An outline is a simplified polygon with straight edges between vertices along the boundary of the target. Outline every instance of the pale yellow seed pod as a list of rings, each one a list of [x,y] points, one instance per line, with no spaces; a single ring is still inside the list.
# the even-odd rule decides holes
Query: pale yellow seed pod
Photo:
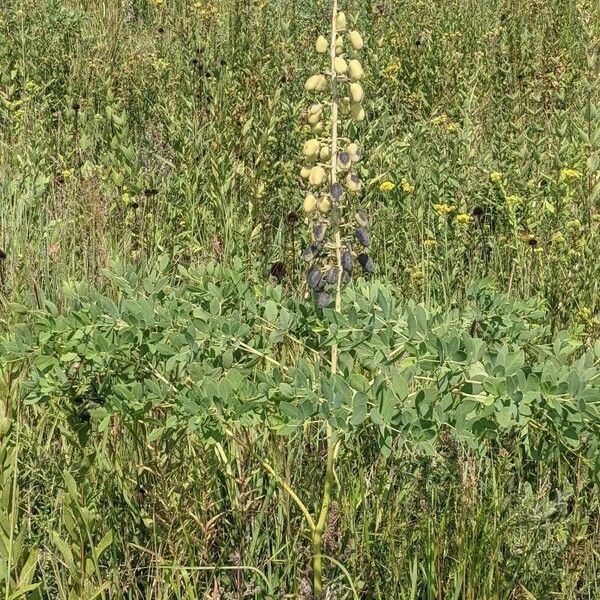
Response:
[[[329,146],[322,146],[320,150],[319,156],[320,160],[324,162],[329,160],[331,157],[331,150]]]
[[[311,168],[312,167],[308,166],[304,165],[301,170],[300,174],[303,179],[308,179],[310,174]]]
[[[350,103],[349,98],[345,97],[339,100],[339,105],[338,103],[340,114],[345,115],[349,114],[350,108]]]
[[[322,104],[318,102],[314,102],[309,106],[308,110],[308,114],[311,115],[316,114],[321,112],[323,108]]]
[[[336,57],[334,61],[334,68],[336,73],[342,75],[340,74],[345,74],[348,70],[348,65],[344,58],[340,57]]]
[[[317,38],[315,46],[317,53],[321,54],[326,53],[328,49],[328,45],[327,41],[325,37],[321,35]]]
[[[316,209],[318,204],[317,199],[313,194],[308,194],[305,198],[303,204],[303,208],[305,213],[309,213]]]
[[[348,190],[352,192],[356,192],[360,191],[361,187],[361,182],[359,178],[353,173],[348,173],[346,180],[346,186]]]
[[[353,103],[361,103],[364,97],[364,92],[362,86],[358,83],[351,83],[349,90],[350,101]]]
[[[336,39],[335,47],[336,55],[339,55],[343,53],[344,49],[344,40],[342,36],[338,36]]]
[[[346,17],[345,13],[340,11],[337,15],[336,18],[336,27],[338,31],[341,31],[346,29],[347,24]]]
[[[325,180],[326,176],[325,170],[320,166],[314,166],[311,170],[309,176],[309,182],[311,185],[318,186],[322,185]]]
[[[358,145],[355,143],[350,143],[347,147],[347,151],[351,158],[352,162],[358,162],[360,159],[360,151]]]
[[[311,139],[304,142],[303,153],[306,158],[312,159],[316,158],[317,154],[319,153],[320,147],[320,142],[315,139]]]
[[[349,74],[352,79],[358,81],[364,76],[364,72],[360,62],[356,59],[351,59],[348,63]]]
[[[310,76],[305,83],[305,90],[310,91],[316,91],[320,92],[326,90],[327,81],[325,77],[320,74]]]
[[[359,122],[363,121],[365,118],[365,112],[361,104],[357,103],[350,103],[350,109],[351,115],[353,120]]]
[[[349,36],[350,42],[352,46],[355,50],[361,50],[364,46],[363,38],[358,31],[354,30],[349,32]]]
[[[314,125],[313,128],[313,132],[318,135],[319,134],[323,133],[323,132],[325,128],[324,123],[321,121],[320,121]]]
[[[326,214],[330,211],[331,207],[331,202],[329,197],[327,196],[322,196],[319,201],[318,204],[318,209],[322,214]]]
[[[320,121],[321,117],[321,113],[315,113],[317,114],[312,114],[308,116],[307,120],[309,124],[314,125]]]

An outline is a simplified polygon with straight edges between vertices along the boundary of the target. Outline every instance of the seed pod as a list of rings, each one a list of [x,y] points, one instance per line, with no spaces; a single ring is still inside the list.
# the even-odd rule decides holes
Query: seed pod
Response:
[[[361,104],[355,103],[350,103],[350,109],[351,115],[353,120],[359,122],[363,121],[365,117],[365,112]]]
[[[308,91],[314,91],[321,92],[325,90],[327,86],[327,81],[325,77],[319,73],[308,78],[305,84],[305,89]]]
[[[320,120],[322,115],[322,113],[315,113],[317,114],[308,115],[307,120],[308,123],[312,125],[316,125]]]
[[[349,93],[350,101],[353,103],[361,103],[364,97],[364,92],[362,86],[358,83],[350,83]]]
[[[325,235],[327,228],[325,224],[321,223],[317,224],[313,227],[313,241],[316,242],[322,242],[325,236]]]
[[[327,52],[328,46],[327,39],[323,36],[321,35],[317,38],[315,46],[317,53],[318,53],[322,54]]]
[[[337,164],[340,169],[342,170],[346,170],[350,168],[351,166],[351,159],[349,153],[343,151],[338,154]]]
[[[362,246],[367,247],[370,245],[370,239],[368,231],[363,227],[356,229],[355,234],[356,237],[359,242]]]
[[[346,29],[347,22],[346,21],[346,17],[344,12],[341,11],[337,13],[336,20],[336,27],[338,31],[341,31]]]
[[[335,47],[336,55],[340,55],[343,53],[344,47],[344,41],[342,36],[337,36],[335,44]]]
[[[356,50],[361,50],[364,45],[363,39],[359,32],[355,30],[349,32],[349,37],[352,47]]]
[[[317,134],[321,134],[324,130],[324,123],[321,121],[320,121],[314,125],[313,128],[313,132]]]
[[[322,277],[320,269],[315,265],[309,269],[306,276],[306,280],[308,287],[312,290],[316,290],[321,283]]]
[[[328,306],[331,301],[331,296],[328,292],[324,291],[322,291],[317,295],[316,304],[317,309],[323,309]]]
[[[312,243],[303,251],[303,259],[307,262],[312,261],[318,255],[321,250],[322,246],[321,244],[316,244]]]
[[[331,203],[330,199],[326,196],[324,196],[319,200],[318,205],[319,212],[323,214],[327,214],[330,211],[331,207]]]
[[[350,143],[347,148],[347,151],[350,155],[352,162],[358,162],[360,159],[360,151],[358,145],[355,143]]]
[[[322,185],[325,180],[326,176],[325,170],[321,166],[316,166],[312,167],[309,176],[309,183],[314,186],[318,186]]]
[[[347,115],[350,111],[350,101],[348,97],[344,97],[339,100],[339,104],[338,105],[340,114],[345,115]]]
[[[348,65],[345,59],[339,56],[334,59],[334,69],[336,73],[340,75],[345,74],[348,70]]]
[[[317,201],[316,197],[312,194],[308,194],[304,199],[303,208],[305,212],[305,213],[309,213],[316,209],[317,205]]]
[[[339,274],[339,269],[337,266],[333,266],[331,267],[330,267],[326,274],[325,279],[327,284],[332,285],[336,284],[338,280]]]
[[[362,253],[358,255],[357,259],[360,265],[365,273],[373,273],[375,268],[374,262],[372,260],[366,253]]]
[[[351,191],[356,192],[360,191],[361,187],[361,182],[357,175],[353,173],[349,173],[346,179],[347,188]]]
[[[320,102],[314,102],[309,106],[308,111],[307,111],[309,115],[312,115],[321,113],[323,106]]]
[[[311,167],[304,165],[301,170],[300,174],[303,179],[308,179],[310,174],[311,168]]]
[[[320,142],[316,139],[308,139],[304,144],[303,149],[303,153],[306,158],[311,159],[315,159],[320,149]]]
[[[342,253],[341,257],[341,261],[342,267],[345,272],[351,273],[352,271],[353,266],[352,261],[352,253],[347,250]]]
[[[352,79],[358,81],[364,76],[364,72],[360,62],[356,59],[351,59],[348,63],[349,74]]]
[[[361,210],[360,210],[356,213],[355,217],[357,222],[360,227],[368,227],[368,217],[365,211]]]
[[[343,194],[343,188],[340,183],[336,182],[332,185],[331,190],[331,196],[335,201],[339,201]]]
[[[320,160],[324,162],[329,160],[331,157],[331,150],[329,146],[326,145],[321,147],[319,155]]]

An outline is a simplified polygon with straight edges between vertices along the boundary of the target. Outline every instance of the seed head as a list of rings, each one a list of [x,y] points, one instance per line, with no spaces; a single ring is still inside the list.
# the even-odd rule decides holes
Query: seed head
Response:
[[[325,224],[321,223],[317,224],[313,227],[313,241],[316,242],[322,242],[325,236],[325,235],[327,228]]]
[[[339,201],[343,194],[343,187],[337,182],[332,185],[331,190],[331,196],[335,201]]]
[[[316,209],[317,207],[317,199],[313,194],[309,194],[304,198],[303,208],[305,212],[305,213],[309,213]]]
[[[360,80],[364,76],[364,72],[360,62],[356,59],[351,59],[348,63],[349,74],[352,79],[356,81]]]
[[[346,17],[345,13],[340,11],[337,15],[336,18],[336,27],[338,31],[342,31],[346,29],[347,24]]]
[[[357,222],[360,227],[364,227],[364,228],[368,227],[368,216],[366,212],[362,210],[360,210],[356,213],[355,217]]]
[[[325,279],[326,279],[326,283],[330,285],[334,285],[338,281],[339,273],[339,269],[337,266],[334,266],[330,267],[326,274]]]
[[[351,165],[351,160],[350,156],[348,152],[340,152],[338,155],[337,164],[340,169],[345,170],[349,169]]]
[[[324,36],[320,35],[317,39],[315,45],[317,53],[318,53],[322,54],[327,52],[328,46],[327,40]]]
[[[322,185],[325,180],[326,176],[325,170],[321,166],[317,165],[312,168],[309,175],[309,183],[314,186],[318,186]]]
[[[371,258],[365,253],[362,253],[358,255],[357,259],[360,265],[365,273],[373,273],[375,266]]]
[[[364,92],[362,86],[358,83],[350,83],[349,93],[350,101],[353,103],[361,103],[364,97]]]
[[[343,270],[351,274],[353,265],[352,264],[352,255],[350,251],[347,250],[342,253],[341,258],[341,262]]]
[[[368,231],[363,227],[356,229],[355,234],[356,237],[359,242],[362,246],[367,247],[370,245],[370,239]]]
[[[340,75],[347,73],[348,69],[348,65],[345,59],[339,56],[335,58],[334,63],[334,69],[337,74]]]
[[[328,292],[324,291],[321,291],[318,295],[316,301],[316,305],[317,309],[323,309],[328,306],[331,301],[331,296]]]
[[[362,49],[364,45],[363,39],[359,32],[355,30],[349,32],[349,36],[350,42],[353,48],[358,51]]]
[[[357,175],[353,173],[349,173],[346,179],[347,188],[351,191],[356,192],[360,191],[361,187],[361,182]]]
[[[306,277],[307,284],[310,289],[314,290],[318,289],[321,283],[322,279],[321,271],[318,266],[312,266],[308,271]]]

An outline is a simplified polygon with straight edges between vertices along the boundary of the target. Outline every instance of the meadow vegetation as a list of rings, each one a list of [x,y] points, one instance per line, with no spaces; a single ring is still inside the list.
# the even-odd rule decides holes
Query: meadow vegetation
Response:
[[[600,599],[600,512],[598,486],[600,427],[600,174],[600,9],[597,2],[564,0],[338,0],[348,26],[332,13],[333,0],[5,0],[0,6],[0,430],[0,592],[6,599],[310,599]],[[328,75],[320,98],[306,81],[318,71]],[[356,106],[344,112],[342,102],[347,80]],[[338,58],[361,60],[364,77]],[[347,38],[338,56],[336,27]],[[343,255],[356,254],[352,276]]]

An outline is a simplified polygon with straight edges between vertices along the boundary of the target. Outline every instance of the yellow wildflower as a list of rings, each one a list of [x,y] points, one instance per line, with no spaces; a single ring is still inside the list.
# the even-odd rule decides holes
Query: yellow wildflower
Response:
[[[424,240],[423,245],[427,248],[431,248],[437,246],[437,240],[429,238]]]
[[[494,183],[498,184],[502,182],[503,178],[503,174],[498,171],[494,171],[490,173],[489,177],[491,182]]]
[[[521,198],[517,195],[513,195],[506,196],[506,203],[511,207],[515,206],[521,202]]]
[[[472,219],[472,218],[469,214],[465,213],[460,213],[455,217],[455,221],[458,223],[463,224],[468,224]]]
[[[446,128],[448,133],[453,134],[457,133],[458,131],[458,126],[456,123],[452,122],[448,124]]]
[[[406,178],[402,178],[401,183],[401,187],[404,192],[408,194],[412,193],[414,191],[414,187]]]
[[[582,174],[578,171],[574,169],[569,168],[561,169],[560,176],[560,181],[568,181],[581,178]]]
[[[560,232],[556,232],[552,237],[552,245],[555,246],[560,246],[564,245],[565,241],[565,239],[562,233]]]
[[[446,203],[442,203],[440,204],[435,204],[434,203],[433,208],[438,215],[441,216],[445,216],[452,212],[454,209],[454,207]]]
[[[385,181],[381,183],[380,188],[381,191],[386,192],[392,191],[395,187],[394,183],[390,181]]]
[[[449,119],[447,115],[443,114],[436,117],[431,120],[432,125],[437,126],[447,125],[449,123]]]
[[[384,77],[391,79],[396,75],[400,68],[400,64],[397,62],[393,63],[390,63],[384,70]]]

